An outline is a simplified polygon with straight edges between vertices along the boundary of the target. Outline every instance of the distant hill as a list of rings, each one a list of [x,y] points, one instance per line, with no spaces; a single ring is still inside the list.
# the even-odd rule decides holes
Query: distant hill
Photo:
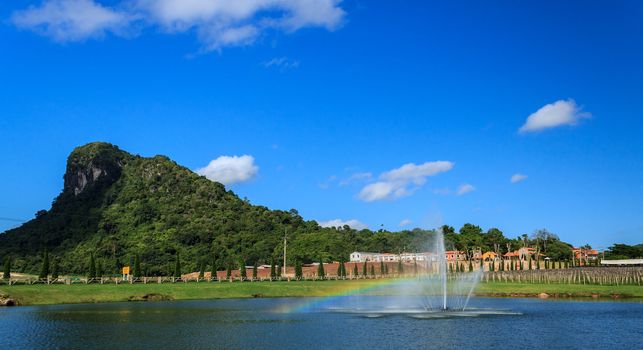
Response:
[[[290,257],[297,257],[306,263],[314,260],[347,258],[353,249],[400,250],[405,247],[409,249],[428,235],[426,231],[396,235],[365,230],[359,232],[348,228],[339,230],[322,228],[314,221],[304,221],[297,211],[270,210],[266,207],[253,205],[243,200],[219,183],[213,182],[177,164],[165,156],[145,157],[130,154],[109,143],[95,142],[76,148],[68,157],[62,192],[53,202],[51,209],[38,212],[33,220],[0,235],[0,257],[11,255],[15,270],[33,272],[38,270],[42,252],[46,249],[60,261],[62,272],[80,273],[87,270],[88,257],[92,254],[110,271],[116,271],[121,264],[128,264],[135,254],[139,255],[143,265],[149,274],[165,274],[175,255],[179,251],[186,271],[195,269],[202,262],[211,263],[213,256],[221,269],[229,260],[237,264],[242,258],[248,265],[254,262],[269,263],[271,259],[280,257],[284,233],[289,235]]]

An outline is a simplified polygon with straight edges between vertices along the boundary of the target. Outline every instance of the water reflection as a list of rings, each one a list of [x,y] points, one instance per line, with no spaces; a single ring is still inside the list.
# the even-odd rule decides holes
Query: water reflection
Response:
[[[476,308],[510,310],[524,314],[519,316],[470,317],[431,319],[391,313],[385,317],[365,317],[364,313],[334,312],[342,304],[328,305],[320,298],[285,298],[281,299],[261,299],[95,304],[8,308],[0,309],[0,337],[4,348],[180,348],[207,349],[216,348],[237,349],[306,348],[379,348],[410,347],[448,349],[482,347],[511,348],[578,348],[585,344],[589,347],[622,348],[638,348],[643,340],[641,325],[643,303],[627,302],[595,302],[545,301],[529,299],[473,299],[471,305]],[[343,300],[344,305],[363,307],[392,301],[383,297],[371,296]],[[415,301],[393,300],[395,304],[404,305]],[[300,305],[315,305],[309,308],[301,308]]]

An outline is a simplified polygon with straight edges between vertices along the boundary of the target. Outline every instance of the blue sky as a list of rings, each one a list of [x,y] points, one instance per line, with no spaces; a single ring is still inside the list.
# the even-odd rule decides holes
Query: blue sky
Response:
[[[242,197],[271,208],[297,208],[304,217],[322,222],[356,220],[372,229],[431,228],[445,223],[457,227],[467,222],[502,229],[510,238],[545,227],[571,243],[605,247],[615,242],[643,243],[643,85],[643,5],[637,1],[471,1],[394,1],[274,0],[227,3],[216,0],[196,0],[188,4],[176,0],[148,1],[49,0],[0,2],[0,158],[0,218],[30,219],[38,209],[48,208],[61,188],[67,154],[76,146],[96,140],[111,142],[128,151],[146,156],[163,154],[214,179],[222,179]],[[0,219],[0,232],[18,223]]]

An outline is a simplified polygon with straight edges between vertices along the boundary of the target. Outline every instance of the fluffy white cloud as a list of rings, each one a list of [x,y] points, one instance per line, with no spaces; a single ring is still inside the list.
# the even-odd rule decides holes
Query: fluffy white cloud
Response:
[[[411,163],[406,164],[398,168],[382,173],[379,177],[379,181],[366,185],[360,192],[358,196],[361,200],[369,202],[387,199],[393,199],[409,195],[426,183],[427,177],[451,170],[455,164],[448,161],[436,161],[434,162],[428,162],[418,165]]]
[[[259,168],[254,163],[254,157],[247,155],[241,156],[221,156],[211,161],[207,166],[196,170],[197,173],[213,181],[219,182],[226,185],[248,181],[252,179],[257,175]]]
[[[400,227],[404,227],[412,224],[413,222],[409,219],[406,219],[402,220],[399,224]]]
[[[463,195],[467,193],[473,192],[475,189],[475,187],[470,184],[463,184],[459,186],[457,191],[457,195]]]
[[[133,17],[129,14],[99,4],[91,0],[50,0],[44,2],[39,6],[31,6],[25,10],[15,12],[12,16],[11,20],[17,27],[32,30],[60,42],[69,41],[77,41],[89,38],[102,36],[107,32],[120,33],[128,26]]]
[[[510,179],[511,184],[512,183],[516,183],[524,180],[528,178],[528,176],[524,174],[517,173],[513,175],[512,175]]]
[[[575,125],[582,119],[591,117],[591,114],[586,112],[582,112],[581,108],[576,105],[575,101],[570,99],[566,101],[560,100],[542,107],[537,111],[529,116],[524,124],[519,130],[519,132],[523,133],[540,131],[545,129],[552,128],[564,125]]]
[[[111,7],[104,6],[93,0],[45,0],[39,7],[32,6],[24,10],[15,12],[12,18],[14,24],[19,27],[29,29],[50,37],[57,41],[76,41],[102,35],[108,31],[117,32],[128,27],[143,27],[148,26],[160,28],[164,33],[174,33],[194,30],[202,44],[204,51],[218,50],[223,47],[251,44],[267,30],[279,30],[288,33],[304,27],[322,27],[332,31],[340,26],[346,14],[339,5],[341,0],[152,0],[122,0]]]
[[[340,228],[346,225],[347,225],[354,229],[358,230],[367,229],[368,227],[367,225],[355,219],[344,221],[340,219],[336,219],[332,220],[319,222],[319,225],[323,227],[335,227]]]

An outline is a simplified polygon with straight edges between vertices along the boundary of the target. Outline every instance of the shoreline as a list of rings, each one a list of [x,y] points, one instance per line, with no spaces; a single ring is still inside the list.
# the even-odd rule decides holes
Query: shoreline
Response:
[[[16,305],[22,306],[138,301],[195,300],[240,298],[316,297],[329,297],[361,293],[371,295],[395,295],[379,289],[376,282],[371,280],[349,281],[245,282],[153,284],[102,285],[98,284],[80,285],[28,285],[0,286],[0,298],[13,299]],[[507,298],[535,298],[557,300],[572,299],[599,300],[603,301],[628,300],[634,301],[643,300],[643,287],[636,285],[603,286],[599,285],[567,284],[541,284],[519,283],[488,282],[479,284],[473,294],[478,297]]]

